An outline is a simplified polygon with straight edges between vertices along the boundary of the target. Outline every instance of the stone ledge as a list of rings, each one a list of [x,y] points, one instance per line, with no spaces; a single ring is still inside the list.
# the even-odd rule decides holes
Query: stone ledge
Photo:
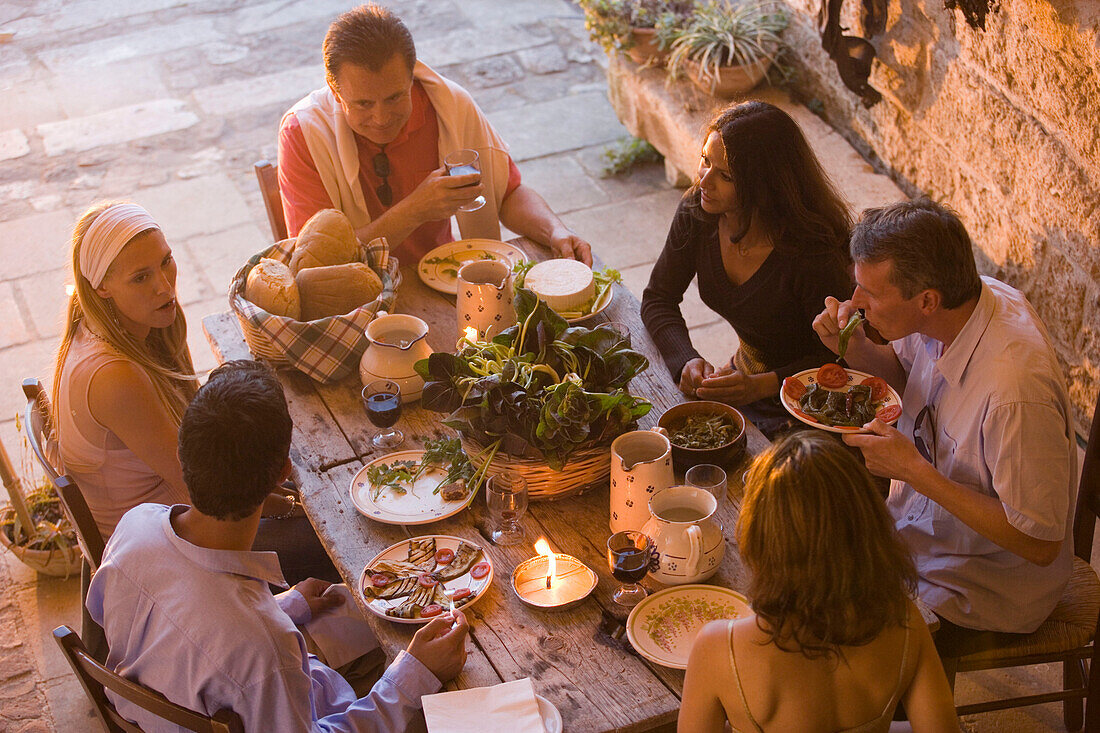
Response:
[[[694,176],[703,139],[702,131],[715,113],[729,102],[698,92],[689,81],[670,83],[663,69],[642,68],[621,56],[611,57],[607,70],[609,97],[619,118],[632,135],[646,139],[664,155],[671,174],[677,171],[690,178]],[[907,198],[891,179],[874,171],[870,164],[842,137],[829,125],[778,88],[762,86],[747,94],[742,101],[754,99],[768,102],[786,111],[800,126],[825,169],[855,214],[868,207],[880,205]]]

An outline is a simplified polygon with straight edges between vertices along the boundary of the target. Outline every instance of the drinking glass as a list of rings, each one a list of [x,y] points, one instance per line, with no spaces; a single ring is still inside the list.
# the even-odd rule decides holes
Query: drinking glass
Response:
[[[481,172],[478,151],[471,149],[462,149],[447,154],[444,158],[444,163],[449,175],[467,175]],[[467,212],[476,211],[485,205],[486,200],[483,196],[479,196],[470,203],[459,207],[458,211]]]
[[[688,469],[685,475],[685,481],[687,485],[707,490],[714,495],[720,506],[727,497],[727,474],[721,467],[711,464],[698,464]]]
[[[372,445],[381,448],[392,448],[404,442],[404,435],[402,431],[393,427],[401,415],[401,400],[400,385],[390,380],[376,380],[366,385],[362,391],[362,403],[368,417],[372,424],[382,429],[371,438]]]
[[[524,531],[519,521],[528,507],[528,491],[526,479],[521,475],[514,473],[502,473],[490,477],[486,484],[486,503],[492,522],[491,539],[496,545],[508,546],[521,543],[524,538]]]
[[[651,539],[643,533],[631,529],[614,533],[607,542],[609,564],[613,577],[622,584],[612,596],[612,600],[621,605],[631,607],[637,604],[647,596],[647,591],[639,583],[646,575],[655,559],[654,546]]]

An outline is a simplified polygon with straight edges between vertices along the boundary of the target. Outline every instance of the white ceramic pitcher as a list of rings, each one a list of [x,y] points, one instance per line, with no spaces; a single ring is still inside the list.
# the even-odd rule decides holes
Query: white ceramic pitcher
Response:
[[[725,542],[722,525],[713,515],[717,509],[717,502],[713,494],[703,489],[686,486],[675,486],[655,494],[649,502],[650,518],[642,530],[653,542],[659,554],[659,568],[650,572],[651,577],[661,583],[671,585],[698,583],[710,578],[719,568],[725,552]]]
[[[360,376],[364,385],[379,379],[391,380],[400,386],[402,404],[420,399],[423,389],[423,379],[416,373],[413,365],[419,360],[430,356],[433,350],[427,342],[428,324],[418,317],[402,314],[388,314],[384,311],[380,311],[367,327],[366,335],[370,342],[360,361]]]
[[[478,338],[488,340],[516,322],[516,316],[513,304],[513,280],[511,267],[505,262],[490,260],[477,260],[465,263],[458,271],[456,301],[458,332],[460,339],[470,327],[476,329]]]
[[[671,445],[663,428],[655,428],[651,430],[636,430],[619,436],[612,443],[610,506],[610,528],[613,533],[626,530],[640,530],[650,517],[649,501],[652,496],[675,483],[671,457]]]

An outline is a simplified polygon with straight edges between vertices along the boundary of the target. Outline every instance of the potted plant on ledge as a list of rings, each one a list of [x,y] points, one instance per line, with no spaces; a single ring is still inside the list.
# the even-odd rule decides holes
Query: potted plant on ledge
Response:
[[[685,70],[699,89],[716,96],[727,98],[749,91],[761,81],[774,61],[782,45],[780,34],[787,26],[787,17],[776,5],[749,0],[733,3],[723,0],[710,0],[698,8],[686,24],[677,31],[671,42],[669,72],[674,78]]]
[[[585,13],[585,26],[592,40],[600,44],[609,54],[619,51],[626,54],[638,65],[654,63],[663,64],[669,44],[681,27],[691,16],[696,4],[695,0],[576,0]]]

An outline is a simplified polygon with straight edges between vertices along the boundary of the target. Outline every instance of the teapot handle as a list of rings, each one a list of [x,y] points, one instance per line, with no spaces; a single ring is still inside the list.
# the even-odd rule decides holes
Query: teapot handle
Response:
[[[655,426],[649,429],[667,438],[669,437],[669,433],[664,427],[660,426]]]
[[[375,317],[381,317],[389,315],[387,311],[383,309],[378,309],[380,310],[376,311]]]
[[[703,556],[702,539],[702,528],[697,524],[693,524],[687,528],[686,533],[689,544],[689,555],[687,561],[687,565],[693,572],[697,572]]]

